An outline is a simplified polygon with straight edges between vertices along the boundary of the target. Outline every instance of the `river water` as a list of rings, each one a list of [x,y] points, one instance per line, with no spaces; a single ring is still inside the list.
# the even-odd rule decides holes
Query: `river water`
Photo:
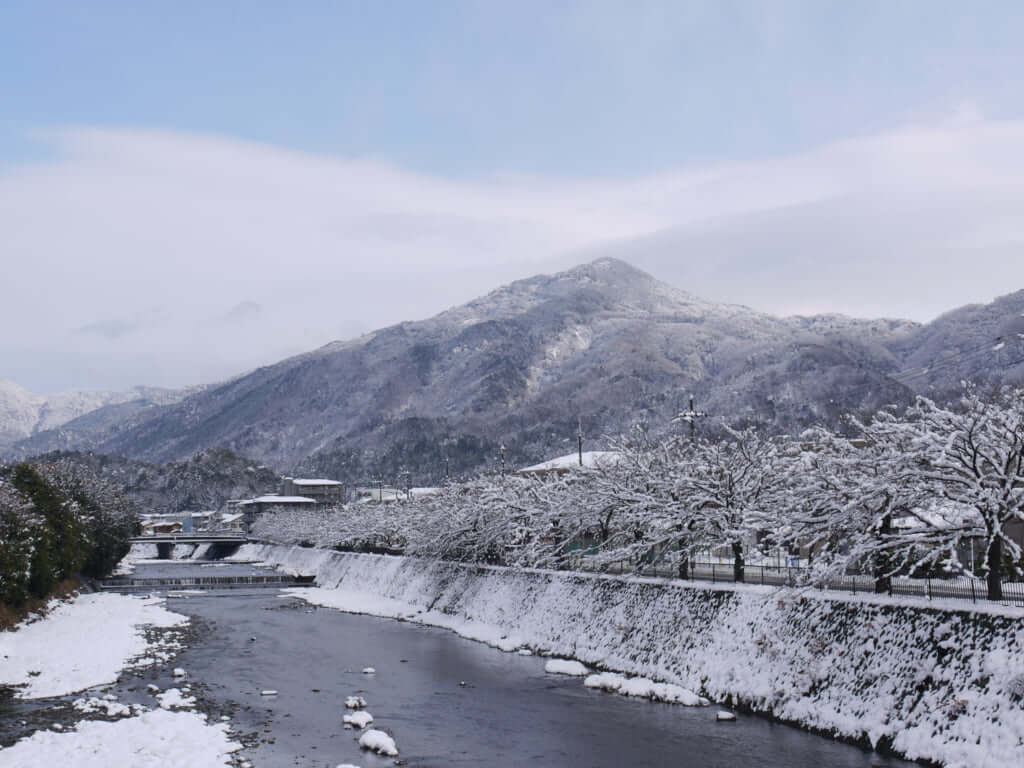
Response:
[[[453,766],[603,768],[679,766],[697,768],[893,768],[915,764],[878,755],[755,716],[740,714],[736,722],[715,723],[718,707],[692,708],[651,702],[585,689],[580,679],[544,673],[544,659],[504,653],[441,629],[317,608],[272,589],[182,593],[168,598],[169,609],[191,616],[198,631],[174,664],[186,668],[189,680],[202,687],[209,709],[231,715],[232,727],[259,738],[244,754],[257,766],[334,766],[348,762],[364,767],[394,765],[394,760],[362,752],[357,745],[358,731],[343,729],[344,698],[355,693],[366,698],[376,726],[392,733],[407,765],[422,768]],[[139,566],[135,575],[146,577],[165,571],[209,575],[212,571],[177,563],[171,566]],[[372,676],[360,671],[370,665],[377,670]],[[274,696],[261,696],[267,688],[279,692]]]

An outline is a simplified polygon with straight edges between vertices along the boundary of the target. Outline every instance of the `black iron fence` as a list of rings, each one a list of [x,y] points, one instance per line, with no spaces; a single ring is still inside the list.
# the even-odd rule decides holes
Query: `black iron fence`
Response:
[[[963,600],[975,603],[992,603],[987,598],[987,586],[984,580],[961,576],[948,578],[923,578],[893,577],[885,594],[896,597]],[[744,583],[771,586],[808,586],[808,568],[782,565],[745,565],[744,570]],[[604,568],[590,567],[585,558],[579,565],[579,570],[618,573],[633,573],[638,575],[665,578],[678,578],[677,566],[666,564],[637,564],[625,561],[606,564]],[[734,566],[730,563],[702,562],[690,562],[689,579],[712,582],[733,582],[735,575]],[[813,587],[857,594],[875,594],[875,579],[867,575],[843,575]],[[1003,582],[1002,587],[1003,600],[996,601],[1000,604],[1024,607],[1024,582]]]

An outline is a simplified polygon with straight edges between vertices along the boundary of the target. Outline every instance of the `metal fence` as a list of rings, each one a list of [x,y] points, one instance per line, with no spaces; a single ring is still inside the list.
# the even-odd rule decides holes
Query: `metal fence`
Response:
[[[1006,582],[1002,584],[1003,599],[999,601],[987,601],[987,585],[984,580],[962,576],[951,578],[923,578],[893,577],[890,581],[890,588],[885,594],[896,597],[963,600],[975,603],[992,603],[1024,607],[1024,582]],[[744,583],[772,586],[808,586],[808,568],[791,566],[747,565],[744,569]],[[604,572],[667,578],[677,578],[678,574],[675,566],[668,564],[645,564],[638,566],[634,563],[623,561],[605,566]],[[875,579],[867,575],[843,575],[813,587],[857,594],[875,594]],[[690,563],[690,580],[717,582],[734,582],[734,568],[732,563],[701,562]],[[580,570],[593,571],[599,569],[587,567],[585,559],[580,565]]]

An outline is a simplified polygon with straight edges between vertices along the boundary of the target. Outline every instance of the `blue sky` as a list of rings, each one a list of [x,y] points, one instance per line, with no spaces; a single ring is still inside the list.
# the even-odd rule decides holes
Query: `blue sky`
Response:
[[[703,163],[778,154],[840,138],[869,134],[944,114],[966,102],[992,117],[1018,116],[1024,107],[1020,42],[1024,37],[1024,14],[1019,3],[908,2],[794,3],[583,2],[217,2],[5,2],[0,13],[0,103],[4,104],[0,153],[10,163],[30,149],[24,133],[56,125],[134,126],[226,135],[310,151],[385,158],[406,167],[447,175],[505,172],[595,176],[646,173]]]
[[[777,314],[826,312],[927,320],[947,309],[1024,287],[1024,4],[1016,2],[525,2],[65,3],[0,0],[0,250],[8,289],[0,306],[0,326],[22,330],[0,340],[0,375],[39,392],[207,382],[396,321],[421,319],[518,277],[561,269],[604,254],[618,256],[692,293]]]

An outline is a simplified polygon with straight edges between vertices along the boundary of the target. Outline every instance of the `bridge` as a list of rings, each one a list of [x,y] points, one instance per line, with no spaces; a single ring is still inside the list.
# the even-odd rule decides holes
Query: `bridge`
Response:
[[[157,558],[162,559],[171,559],[173,550],[176,545],[209,545],[211,557],[223,557],[232,554],[242,545],[251,540],[243,533],[171,533],[169,534],[156,534],[133,537],[129,540],[131,544],[151,544],[157,546]]]
[[[241,545],[249,542],[250,538],[242,533],[227,533],[223,534],[213,533],[172,533],[170,534],[157,534],[132,537],[129,541],[133,544],[137,543],[144,544],[214,544]]]

